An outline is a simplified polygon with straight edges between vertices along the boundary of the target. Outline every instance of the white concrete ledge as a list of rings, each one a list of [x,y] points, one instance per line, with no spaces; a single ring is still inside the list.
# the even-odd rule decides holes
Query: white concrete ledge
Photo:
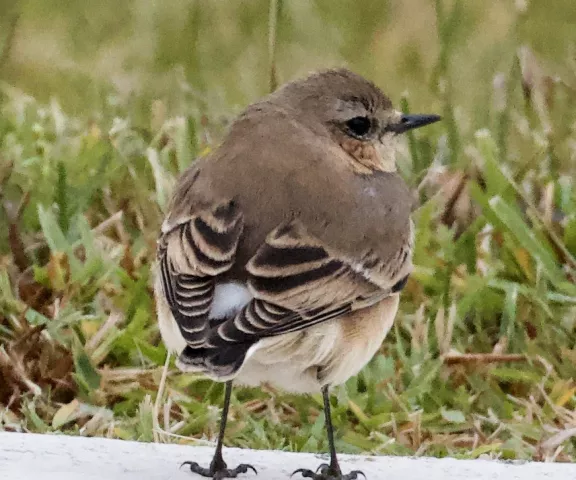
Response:
[[[209,464],[214,448],[164,444],[142,443],[127,441],[54,435],[23,434],[0,432],[0,479],[5,480],[194,480],[202,478],[178,467],[183,461],[193,460],[205,465]],[[544,463],[509,463],[485,460],[466,460],[398,457],[372,457],[341,455],[342,467],[346,470],[359,469],[364,471],[368,480],[486,480],[490,479],[523,480],[547,479],[562,480],[576,480],[576,464]],[[271,480],[287,480],[293,470],[300,467],[315,469],[321,462],[321,456],[311,454],[248,450],[226,448],[225,458],[230,467],[242,463],[252,463],[258,470],[258,476],[251,473],[240,475],[238,479]]]

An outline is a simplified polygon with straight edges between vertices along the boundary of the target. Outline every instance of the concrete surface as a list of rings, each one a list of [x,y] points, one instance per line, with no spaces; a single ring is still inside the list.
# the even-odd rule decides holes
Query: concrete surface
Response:
[[[212,447],[196,447],[168,444],[142,443],[109,439],[0,432],[0,480],[197,480],[202,478],[178,466],[186,460],[194,460],[203,465],[209,464],[213,451]],[[542,463],[509,463],[486,460],[466,460],[398,457],[373,457],[341,455],[341,465],[345,472],[355,469],[363,470],[368,480],[460,480],[486,480],[490,479],[523,480],[547,479],[562,480],[576,480],[576,464]],[[230,467],[244,462],[253,464],[259,472],[257,476],[250,472],[239,475],[237,479],[272,480],[288,480],[293,470],[300,467],[314,469],[323,461],[322,456],[311,454],[248,450],[225,448],[224,457]],[[303,477],[294,475],[295,480]]]

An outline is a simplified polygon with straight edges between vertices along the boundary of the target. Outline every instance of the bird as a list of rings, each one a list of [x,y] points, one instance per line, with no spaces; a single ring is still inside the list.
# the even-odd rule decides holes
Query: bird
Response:
[[[206,468],[193,461],[184,463],[196,474],[218,480],[257,470],[247,463],[229,469],[223,457],[223,443],[233,384],[256,387],[265,384],[299,394],[322,393],[331,461],[314,471],[301,468],[292,473],[317,480],[353,480],[364,474],[358,470],[344,474],[338,462],[330,409],[330,389],[356,375],[377,352],[395,320],[400,294],[413,268],[414,225],[411,219],[413,196],[395,167],[400,134],[439,121],[436,114],[408,114],[395,110],[390,99],[371,81],[345,67],[315,71],[290,82],[245,108],[231,123],[221,143],[211,152],[194,161],[177,179],[157,241],[154,290],[159,329],[167,349],[177,355],[176,365],[182,372],[200,372],[215,381],[225,383],[223,410],[214,458]]]

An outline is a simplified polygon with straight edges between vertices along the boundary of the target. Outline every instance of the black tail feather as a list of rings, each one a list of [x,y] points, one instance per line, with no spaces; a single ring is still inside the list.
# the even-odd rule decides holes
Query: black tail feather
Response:
[[[244,362],[246,354],[252,343],[240,343],[223,346],[194,348],[188,346],[183,350],[179,356],[179,361],[183,367],[188,366],[203,371],[211,376],[229,378],[237,373]]]

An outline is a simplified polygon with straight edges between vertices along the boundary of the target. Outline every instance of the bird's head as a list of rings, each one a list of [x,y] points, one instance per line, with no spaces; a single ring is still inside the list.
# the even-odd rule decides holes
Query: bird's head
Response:
[[[289,107],[297,112],[299,119],[318,131],[323,131],[333,139],[351,157],[353,167],[360,173],[368,173],[379,170],[392,171],[396,170],[395,159],[397,136],[409,130],[427,125],[440,120],[440,116],[432,114],[404,114],[393,108],[390,99],[375,85],[361,76],[346,69],[333,69],[319,72],[299,80],[286,84],[269,98],[274,102]]]

